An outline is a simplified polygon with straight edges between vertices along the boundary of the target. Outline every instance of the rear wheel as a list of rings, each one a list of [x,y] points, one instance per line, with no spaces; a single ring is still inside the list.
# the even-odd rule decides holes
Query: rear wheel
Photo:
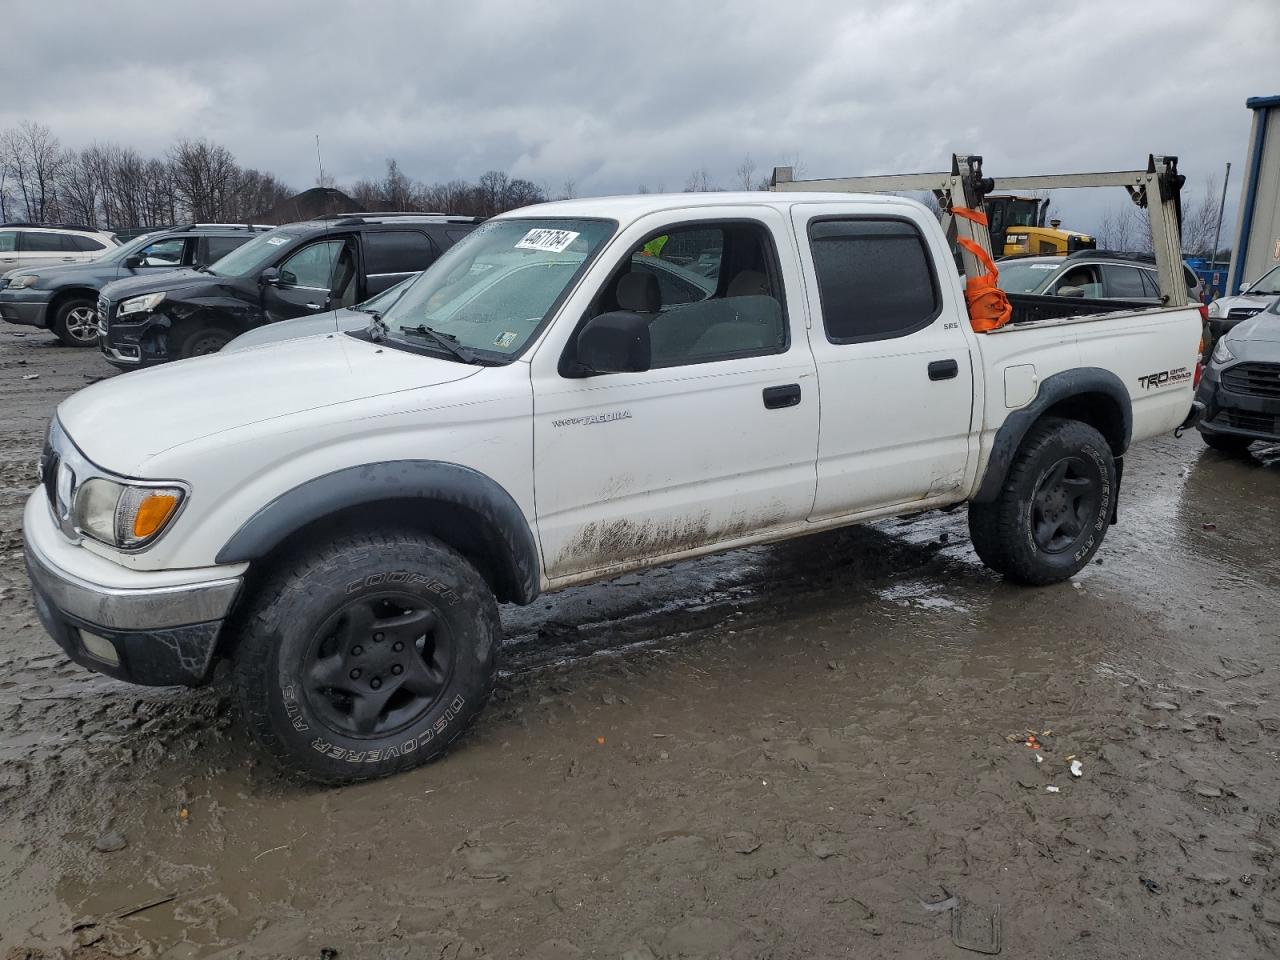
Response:
[[[1240,456],[1246,453],[1253,441],[1247,438],[1233,435],[1201,432],[1202,440],[1211,448],[1233,456]]]
[[[1116,490],[1115,460],[1108,444],[1096,429],[1077,421],[1046,419],[1035,425],[1026,436],[1001,489],[994,502],[969,504],[969,528],[976,552],[987,566],[1018,582],[1039,585],[1066,580],[1085,566],[1100,546],[1112,515]]]
[[[495,601],[484,580],[466,560],[438,541],[397,534],[352,536],[304,553],[276,573],[254,601],[236,657],[237,689],[253,735],[282,765],[314,780],[336,783],[374,778],[411,768],[438,756],[472,721],[491,693],[501,629]]]
[[[90,347],[97,345],[97,319],[96,306],[90,299],[74,298],[61,303],[55,314],[53,330],[62,342],[73,347]]]

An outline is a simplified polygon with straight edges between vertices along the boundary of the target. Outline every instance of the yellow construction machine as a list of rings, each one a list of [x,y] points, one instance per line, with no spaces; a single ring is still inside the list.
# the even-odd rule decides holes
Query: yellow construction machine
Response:
[[[984,198],[984,206],[988,217],[992,248],[996,256],[1064,254],[1097,247],[1096,238],[1076,231],[1061,229],[1059,219],[1052,219],[1046,228],[1045,221],[1049,200],[1035,196],[989,195]]]

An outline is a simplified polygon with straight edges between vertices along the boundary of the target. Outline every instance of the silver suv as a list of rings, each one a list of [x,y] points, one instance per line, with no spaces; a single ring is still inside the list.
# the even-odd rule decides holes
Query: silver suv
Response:
[[[0,224],[0,275],[13,270],[90,261],[119,244],[114,234],[68,224],[42,224],[18,222]]]
[[[1161,298],[1154,259],[1146,255],[1089,250],[1065,256],[1034,256],[1001,259],[998,263],[1000,287],[1008,293],[1017,293],[1080,298],[1092,300],[1117,300],[1158,303]],[[1195,272],[1183,265],[1189,298],[1194,304],[1202,301],[1203,286]]]

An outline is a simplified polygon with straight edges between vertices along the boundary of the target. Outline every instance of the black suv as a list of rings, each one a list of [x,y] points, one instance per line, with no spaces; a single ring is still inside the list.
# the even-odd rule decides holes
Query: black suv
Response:
[[[106,286],[98,303],[99,340],[107,360],[123,370],[216,352],[238,335],[263,324],[350,306],[372,297],[433,263],[442,252],[475,228],[478,218],[430,214],[377,214],[337,215],[279,227],[259,236],[209,267],[174,272],[163,277],[127,279]]]
[[[272,229],[267,226],[224,224],[190,224],[152,231],[86,262],[43,266],[11,271],[0,285],[0,318],[12,323],[51,329],[64,343],[87,348],[98,344],[96,302],[103,287],[122,278],[142,278],[152,282],[158,272],[214,262],[242,245],[254,235]]]

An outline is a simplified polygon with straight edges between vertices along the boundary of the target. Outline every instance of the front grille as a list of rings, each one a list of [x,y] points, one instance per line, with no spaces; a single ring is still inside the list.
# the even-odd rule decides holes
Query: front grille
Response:
[[[50,505],[57,515],[58,512],[57,494],[56,490],[58,470],[60,459],[50,446],[46,445],[44,453],[41,459],[41,482]]]
[[[1223,372],[1222,379],[1223,386],[1232,392],[1270,399],[1280,399],[1280,364],[1266,363],[1242,363],[1231,367]]]
[[[1258,434],[1273,435],[1280,434],[1277,423],[1277,417],[1273,415],[1255,413],[1246,411],[1228,410],[1218,416],[1215,422],[1236,429]]]
[[[1227,314],[1228,319],[1246,319],[1253,316],[1262,311],[1263,307],[1251,307],[1249,308],[1238,308],[1230,309]]]

